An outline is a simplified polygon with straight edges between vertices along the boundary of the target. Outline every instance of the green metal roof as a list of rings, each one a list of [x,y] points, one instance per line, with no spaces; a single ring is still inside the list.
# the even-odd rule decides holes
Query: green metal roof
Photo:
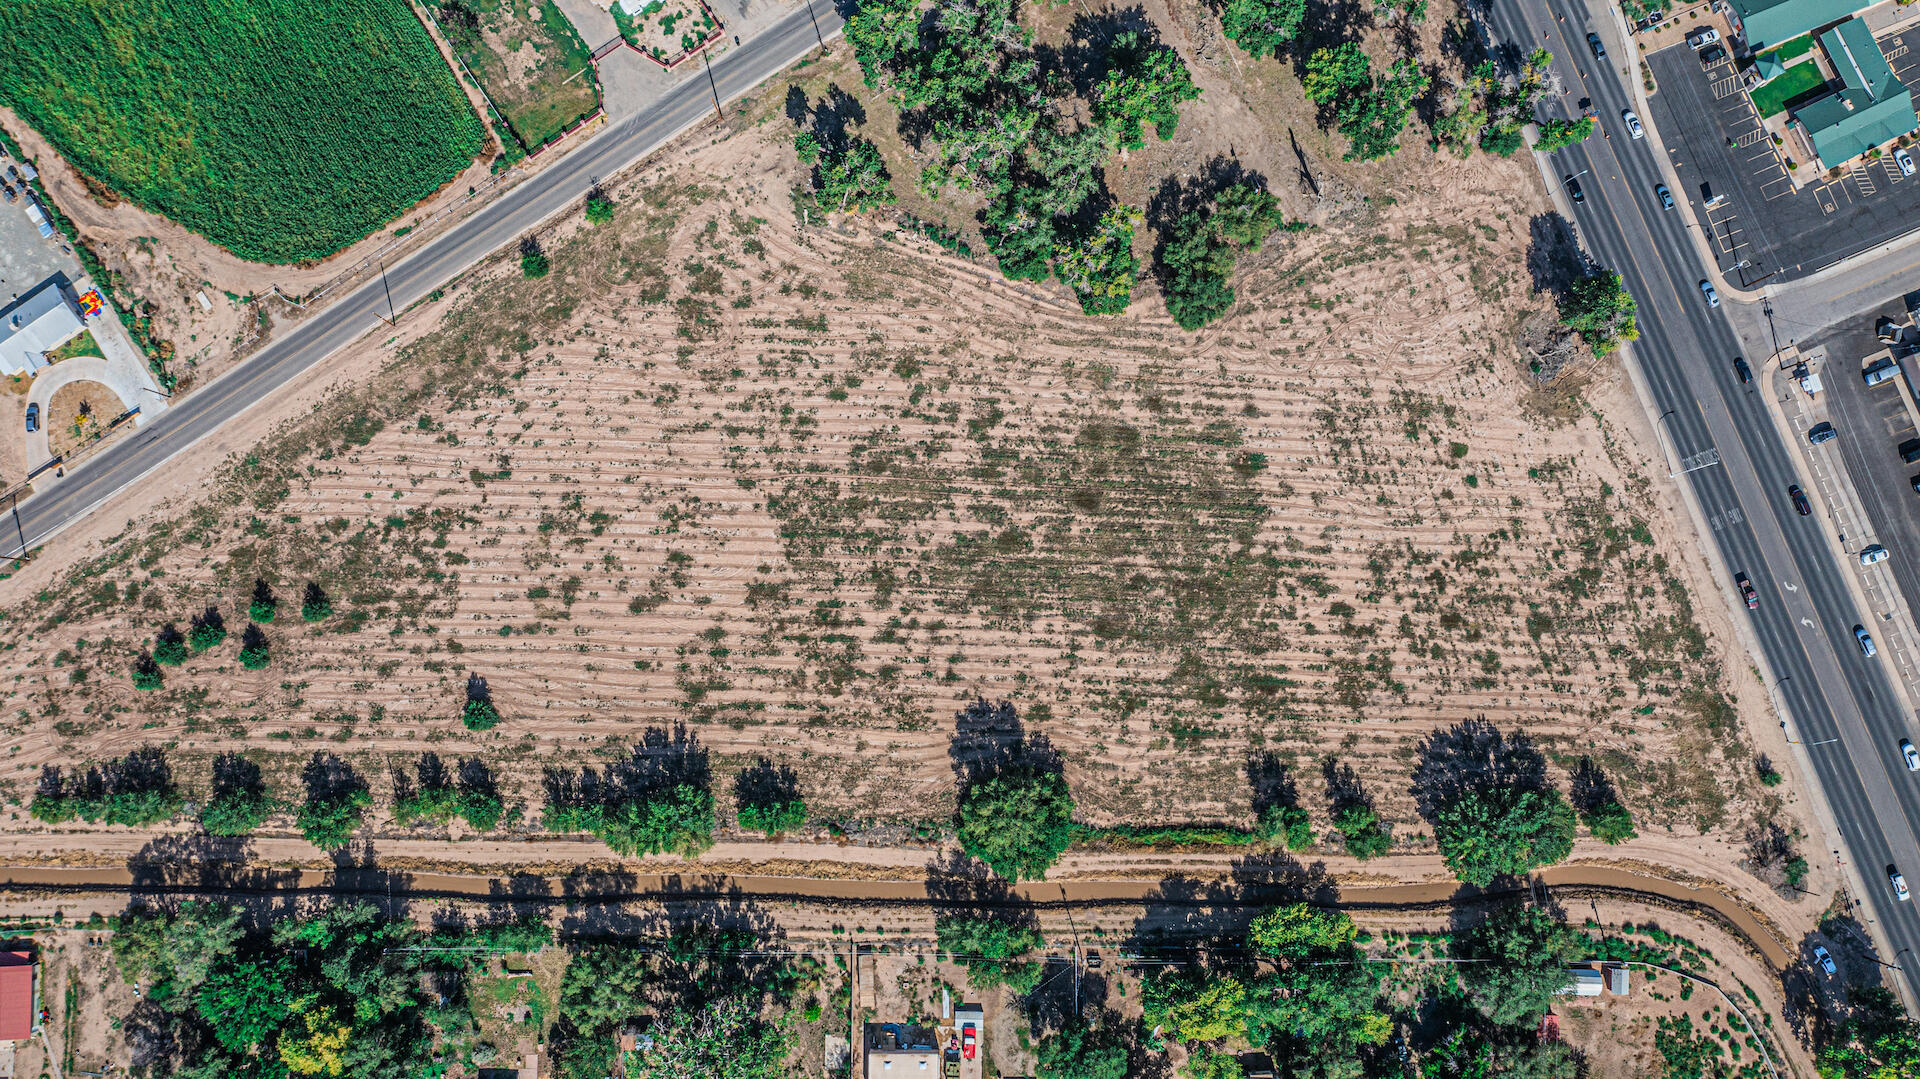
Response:
[[[1920,127],[1909,90],[1894,75],[1865,23],[1853,18],[1819,36],[1819,41],[1843,87],[1836,92],[1795,110],[1795,119],[1804,126],[1822,162],[1831,168]]]
[[[1755,52],[1784,43],[1804,33],[1849,17],[1871,4],[1874,0],[1730,0],[1740,18],[1744,37],[1750,50]]]

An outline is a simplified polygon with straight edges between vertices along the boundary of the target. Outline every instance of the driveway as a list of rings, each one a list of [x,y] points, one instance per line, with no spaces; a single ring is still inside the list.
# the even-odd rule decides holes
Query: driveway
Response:
[[[48,436],[49,404],[58,389],[75,382],[92,381],[106,386],[119,397],[123,407],[113,415],[135,406],[140,395],[137,383],[129,384],[120,366],[100,357],[87,356],[69,358],[45,367],[36,375],[28,394],[29,405],[38,404],[41,421],[39,430],[26,435],[29,467],[37,467],[52,457]],[[38,483],[52,482],[54,477],[43,474]]]

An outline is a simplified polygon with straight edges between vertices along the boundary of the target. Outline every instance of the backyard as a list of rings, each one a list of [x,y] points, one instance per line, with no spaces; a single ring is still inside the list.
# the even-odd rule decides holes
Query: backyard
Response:
[[[1755,109],[1764,117],[1770,117],[1785,111],[1791,103],[1824,88],[1826,81],[1817,61],[1806,61],[1787,68],[1783,73],[1753,89],[1751,95]]]
[[[437,19],[462,61],[474,75],[511,130],[512,136],[529,151],[550,141],[598,106],[598,87],[588,48],[558,5],[550,0],[447,0],[437,9]]]

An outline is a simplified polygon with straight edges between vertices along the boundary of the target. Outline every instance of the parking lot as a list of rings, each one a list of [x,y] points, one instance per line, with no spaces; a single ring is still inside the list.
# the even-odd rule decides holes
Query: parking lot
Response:
[[[64,239],[56,232],[53,239],[44,239],[26,214],[27,197],[21,196],[11,203],[0,201],[0,309],[5,307],[56,272],[74,280],[81,276],[82,270],[76,258],[64,250]],[[6,165],[17,164],[10,156],[0,161],[0,173],[4,173]]]
[[[1659,90],[1650,100],[1652,116],[1680,181],[1676,195],[1685,195],[1709,235],[1718,264],[1729,282],[1749,288],[1762,280],[1789,280],[1813,272],[1850,255],[1888,241],[1920,225],[1920,177],[1902,178],[1890,155],[1875,161],[1857,161],[1837,179],[1821,178],[1796,190],[1793,179],[1816,165],[1803,160],[1792,174],[1786,166],[1788,147],[1776,147],[1742,86],[1731,56],[1705,68],[1694,50],[1680,44],[1647,56]],[[1896,77],[1920,91],[1920,27],[1881,40]],[[1710,209],[1705,205],[1710,193],[1726,199]]]

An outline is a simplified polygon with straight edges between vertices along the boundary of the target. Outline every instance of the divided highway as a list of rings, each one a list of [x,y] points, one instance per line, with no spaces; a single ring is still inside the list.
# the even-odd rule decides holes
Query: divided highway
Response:
[[[1493,0],[1488,23],[1496,35],[1527,50],[1540,45],[1552,51],[1569,93],[1544,109],[1570,119],[1581,96],[1591,97],[1602,133],[1552,156],[1555,177],[1577,176],[1586,200],[1572,211],[1585,247],[1600,264],[1617,271],[1638,303],[1640,338],[1632,347],[1660,414],[1656,426],[1671,463],[1681,463],[1729,573],[1748,573],[1761,596],[1752,626],[1776,678],[1775,692],[1788,711],[1789,733],[1804,744],[1844,839],[1843,859],[1856,860],[1866,903],[1895,954],[1883,957],[1916,989],[1905,962],[1920,963],[1920,910],[1895,898],[1885,869],[1890,864],[1920,883],[1920,779],[1907,772],[1897,749],[1911,722],[1879,658],[1863,657],[1851,632],[1856,623],[1876,629],[1878,619],[1857,609],[1817,517],[1798,515],[1786,494],[1790,483],[1812,490],[1779,440],[1762,395],[1767,361],[1755,355],[1756,383],[1743,386],[1730,363],[1743,347],[1722,310],[1710,307],[1699,285],[1707,276],[1680,213],[1662,209],[1654,188],[1665,181],[1653,141],[1632,139],[1620,114],[1635,106],[1622,80],[1637,77],[1633,45],[1611,39],[1608,60],[1596,61],[1586,41],[1588,31],[1615,38],[1571,0]],[[1835,857],[1830,850],[1812,849],[1807,858]]]
[[[0,557],[13,557],[36,546],[134,483],[167,483],[161,466],[321,361],[382,324],[392,306],[402,310],[558,212],[582,200],[597,178],[610,178],[713,113],[716,96],[726,101],[742,95],[839,32],[844,22],[829,2],[814,0],[711,64],[711,76],[696,69],[642,113],[606,128],[547,168],[525,179],[419,251],[387,269],[385,285],[377,277],[308,318],[227,373],[179,400],[147,424],[78,465],[57,485],[17,505],[18,529],[7,528]]]

